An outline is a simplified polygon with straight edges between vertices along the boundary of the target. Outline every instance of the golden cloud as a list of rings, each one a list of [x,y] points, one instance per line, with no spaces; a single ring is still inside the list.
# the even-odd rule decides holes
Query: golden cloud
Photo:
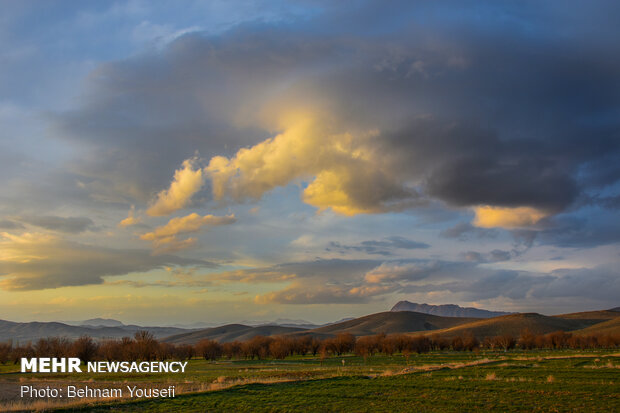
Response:
[[[197,240],[196,238],[189,238],[181,241],[177,237],[178,235],[198,232],[205,226],[215,226],[228,225],[237,221],[233,214],[225,216],[220,216],[208,215],[202,216],[196,213],[192,213],[184,217],[177,217],[173,218],[165,225],[158,227],[154,231],[143,234],[140,238],[147,241],[152,241],[154,247],[158,253],[175,251],[193,246]]]
[[[389,173],[389,163],[372,149],[372,139],[378,135],[376,131],[355,134],[349,133],[331,133],[326,122],[320,122],[310,115],[287,116],[288,127],[280,134],[251,147],[241,149],[231,158],[220,156],[213,157],[204,171],[212,180],[214,198],[218,200],[229,199],[240,201],[247,199],[258,199],[272,189],[297,181],[310,181],[302,194],[303,201],[322,210],[329,209],[344,215],[384,212],[393,208],[389,203],[412,196],[399,181]]]
[[[192,196],[200,190],[203,184],[203,171],[199,168],[195,168],[196,159],[188,159],[183,162],[182,168],[175,171],[174,178],[168,189],[159,192],[156,200],[147,210],[147,214],[151,216],[164,216],[183,208],[188,205],[191,200]]]
[[[534,225],[539,221],[550,214],[542,210],[530,207],[506,207],[480,206],[474,208],[475,216],[473,223],[476,227],[489,228],[497,227],[508,228],[517,228],[526,227]]]
[[[119,222],[118,226],[122,228],[125,228],[136,225],[140,222],[140,218],[135,216],[135,208],[133,204],[128,212],[128,216],[124,219]]]
[[[395,291],[399,287],[395,286],[360,286],[349,288],[341,286],[326,286],[310,288],[304,283],[297,282],[282,290],[255,296],[254,302],[258,304],[269,304],[273,303],[286,304],[313,304],[336,303],[358,303],[367,301],[372,298]]]

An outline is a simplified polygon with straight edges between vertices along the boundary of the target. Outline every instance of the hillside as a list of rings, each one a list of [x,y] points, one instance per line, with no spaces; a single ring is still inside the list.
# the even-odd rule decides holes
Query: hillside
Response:
[[[223,326],[178,334],[164,338],[163,341],[175,344],[194,344],[203,339],[208,339],[215,340],[221,343],[236,341],[245,341],[257,336],[268,336],[281,335],[299,332],[308,331],[308,330],[301,328],[288,327],[273,325],[259,326],[255,327],[239,324],[232,324]]]
[[[620,317],[618,317],[599,323],[598,323],[586,328],[574,331],[574,334],[585,335],[604,335],[609,334],[616,335],[620,335]]]
[[[160,338],[179,333],[188,331],[189,330],[172,327],[145,327],[133,325],[126,326],[112,327],[76,326],[55,322],[34,322],[22,323],[0,320],[0,342],[11,340],[14,342],[19,342],[34,341],[40,338],[51,337],[65,337],[71,339],[78,338],[83,335],[87,335],[93,338],[101,339],[110,338],[119,338],[133,335],[137,330],[146,330],[152,333],[156,338]]]
[[[482,339],[486,337],[509,334],[517,338],[523,329],[527,329],[536,334],[544,334],[560,330],[565,331],[570,331],[582,329],[601,322],[600,320],[582,319],[577,318],[571,319],[541,315],[536,313],[523,313],[521,314],[515,314],[477,321],[437,331],[437,333],[443,336],[449,337],[461,335],[467,332],[473,333],[478,339]]]
[[[470,307],[462,307],[453,304],[439,305],[420,304],[407,301],[400,301],[392,307],[391,312],[406,311],[416,312],[445,317],[459,317],[482,318],[489,318],[511,314],[510,312],[492,311]]]
[[[606,320],[611,320],[620,317],[620,312],[613,310],[603,310],[599,311],[593,311],[583,312],[564,314],[553,316],[555,317],[567,319],[575,319],[599,321]]]
[[[311,330],[305,332],[317,335],[334,335],[340,333],[350,333],[357,336],[370,335],[380,333],[390,334],[441,329],[455,326],[461,324],[477,320],[473,318],[442,317],[414,312],[402,311],[397,312],[386,312],[378,313],[335,324],[325,326]]]

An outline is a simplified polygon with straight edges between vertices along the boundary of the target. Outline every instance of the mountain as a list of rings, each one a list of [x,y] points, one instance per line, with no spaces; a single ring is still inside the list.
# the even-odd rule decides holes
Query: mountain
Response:
[[[471,333],[480,340],[489,337],[507,334],[518,337],[523,330],[527,329],[536,334],[545,334],[557,331],[572,331],[586,328],[601,322],[601,320],[583,319],[578,317],[568,318],[564,318],[552,316],[546,316],[535,313],[522,313],[518,314],[513,314],[487,319],[462,324],[457,326],[436,331],[435,333],[445,337],[452,337],[462,335],[465,333]]]
[[[490,318],[504,315],[513,314],[508,312],[495,311],[491,311],[469,307],[462,307],[453,304],[441,305],[434,305],[413,303],[408,301],[401,301],[394,305],[390,311],[394,312],[403,311],[410,311],[447,317],[461,317],[484,318]]]
[[[125,325],[123,322],[114,319],[96,318],[85,320],[62,320],[57,322],[68,325],[73,326],[81,326],[104,327],[121,327]]]
[[[146,327],[134,325],[125,325],[114,327],[75,326],[57,322],[34,322],[20,323],[0,320],[0,342],[11,340],[18,342],[36,341],[40,338],[51,337],[65,337],[71,339],[78,338],[83,335],[87,335],[93,338],[98,339],[120,338],[133,335],[137,330],[146,330],[150,332],[157,338],[165,337],[183,332],[187,332],[189,330],[170,327]]]
[[[306,331],[306,329],[300,328],[288,327],[272,325],[260,326],[251,326],[239,324],[230,324],[228,325],[205,329],[202,330],[177,334],[164,338],[163,341],[174,344],[195,344],[201,340],[206,339],[216,340],[221,343],[236,341],[245,341],[257,336],[274,336]]]
[[[445,317],[437,316],[415,312],[403,311],[398,312],[385,312],[373,314],[366,316],[305,331],[306,334],[333,336],[340,333],[350,333],[357,336],[370,335],[381,333],[391,334],[442,329],[478,320],[474,318],[463,318]]]
[[[320,326],[305,320],[297,319],[287,319],[279,318],[274,321],[253,321],[249,320],[241,321],[239,324],[250,326],[277,326],[298,328],[309,329],[316,328]]]

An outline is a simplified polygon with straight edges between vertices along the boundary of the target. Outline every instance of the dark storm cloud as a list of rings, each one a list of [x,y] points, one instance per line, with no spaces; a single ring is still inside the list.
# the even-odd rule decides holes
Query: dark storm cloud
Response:
[[[21,217],[21,221],[28,224],[39,227],[55,231],[66,233],[80,233],[89,230],[97,230],[92,219],[85,217],[70,217],[48,216],[28,216],[24,217]]]
[[[76,110],[54,115],[57,134],[84,147],[85,159],[74,164],[74,169],[103,187],[110,187],[143,201],[167,184],[174,169],[197,150],[205,158],[218,154],[229,155],[242,146],[254,144],[273,134],[260,120],[265,107],[319,106],[333,117],[334,128],[341,131],[379,129],[379,137],[373,145],[374,153],[382,159],[381,180],[355,183],[355,191],[387,198],[373,201],[371,207],[419,189],[425,196],[439,199],[452,206],[531,206],[553,213],[565,210],[585,191],[595,191],[620,180],[620,120],[617,114],[620,92],[620,54],[617,46],[619,9],[613,2],[582,3],[538,2],[490,2],[395,3],[390,7],[368,1],[345,7],[325,4],[323,12],[298,24],[247,24],[215,37],[189,35],[176,40],[161,52],[106,64],[92,73],[88,88]]]
[[[334,241],[331,241],[326,249],[328,251],[337,251],[343,254],[349,251],[362,252],[369,254],[383,255],[385,256],[393,254],[393,250],[400,249],[410,250],[417,249],[425,249],[431,247],[428,244],[411,240],[398,236],[393,236],[380,240],[371,240],[363,241],[357,245],[344,245]]]

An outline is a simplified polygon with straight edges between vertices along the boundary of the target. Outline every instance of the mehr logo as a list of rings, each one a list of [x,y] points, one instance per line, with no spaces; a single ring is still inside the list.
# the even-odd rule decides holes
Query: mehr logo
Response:
[[[130,362],[126,361],[116,362],[97,361],[86,363],[87,372],[102,373],[184,373],[188,362],[184,362],[174,361],[170,362],[154,361]],[[81,362],[80,358],[21,358],[21,372],[46,373],[71,373],[73,372],[82,373],[80,366]]]
[[[26,371],[43,373],[72,372],[82,372],[80,365],[81,362],[79,358],[33,358],[29,359],[25,358],[21,358],[21,372],[28,372]]]

